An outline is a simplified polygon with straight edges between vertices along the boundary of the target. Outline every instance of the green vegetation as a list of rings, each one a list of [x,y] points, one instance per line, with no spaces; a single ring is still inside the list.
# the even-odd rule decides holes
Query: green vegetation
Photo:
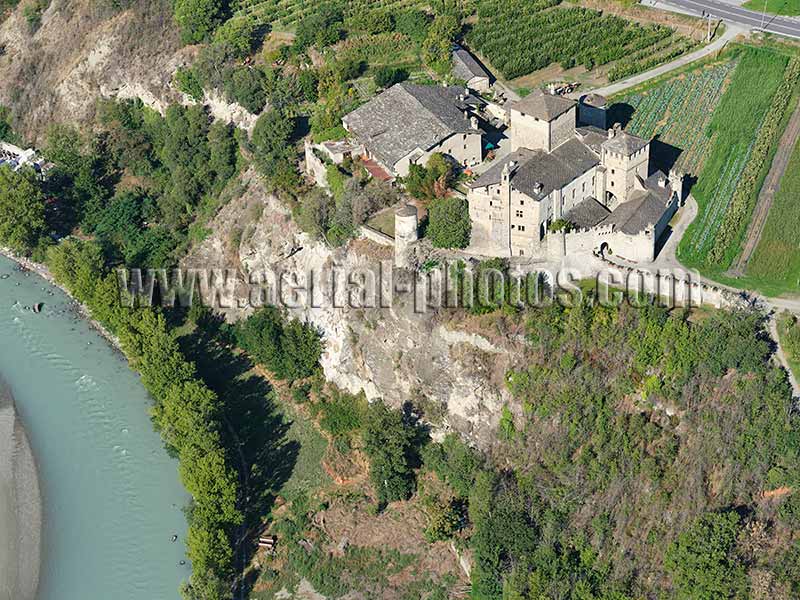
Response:
[[[800,15],[800,4],[795,0],[748,0],[743,5],[744,8],[760,12],[766,10],[767,13],[779,15],[792,16]]]
[[[677,170],[696,175],[701,172],[711,145],[711,137],[708,132],[708,125],[722,97],[727,81],[737,64],[733,57],[728,56],[718,63],[709,64],[699,67],[692,67],[690,71],[679,75],[672,74],[665,80],[657,80],[615,99],[615,103],[611,109],[611,118],[617,121],[629,120],[625,130],[646,139],[658,138],[659,142],[678,148],[680,153],[675,164]],[[654,160],[660,160],[656,148],[651,148]]]
[[[779,334],[780,342],[790,366],[796,378],[800,381],[800,326],[796,318],[789,313],[784,313],[777,318],[777,327]]]
[[[559,6],[562,0],[537,0],[533,2],[492,0],[483,2],[478,7],[479,20],[467,37],[467,41],[480,52],[508,79],[517,78],[555,63],[566,69],[580,64],[588,70],[623,59],[610,73],[610,77],[617,79],[646,70],[689,50],[696,42],[674,34],[670,28],[656,25],[641,26],[618,17],[605,15],[598,11],[581,8],[566,8]],[[538,50],[534,53],[525,50],[534,39]]]
[[[405,422],[402,413],[390,410],[380,402],[370,405],[363,433],[364,450],[370,460],[370,480],[381,505],[392,501],[409,499],[413,490],[414,476],[411,463],[411,456],[415,434],[414,429]]]
[[[434,247],[445,248],[464,248],[468,246],[470,240],[471,222],[469,216],[469,207],[466,200],[458,197],[435,198],[428,207],[428,224],[426,230],[426,235],[431,241]]]
[[[700,212],[685,234],[679,247],[679,259],[689,266],[708,267],[712,265],[711,251],[725,221],[729,218],[738,223],[747,223],[737,211],[746,210],[739,205],[735,214],[731,209],[731,202],[755,146],[755,137],[760,128],[777,92],[781,86],[788,61],[787,57],[765,49],[748,47],[742,50],[739,62],[728,86],[708,126],[708,135],[712,140],[712,146],[697,185],[691,190],[699,205]],[[763,156],[757,166],[760,170],[763,165]]]
[[[322,346],[319,333],[316,329],[297,320],[287,321],[277,308],[270,306],[261,309],[245,320],[239,322],[235,328],[235,337],[239,346],[253,357],[255,361],[265,366],[280,379],[293,380],[307,378],[314,373],[322,352]]]
[[[36,176],[33,171],[27,169],[15,173],[6,165],[1,165],[0,170],[0,244],[9,247],[16,252],[28,255],[41,244],[41,239],[46,232],[45,209],[45,201],[44,196],[36,182]]]
[[[754,253],[746,268],[747,284],[775,293],[785,289],[796,290],[800,289],[800,254],[797,250],[797,233],[800,229],[800,204],[797,200],[800,196],[800,143],[793,150],[792,156],[776,193],[761,237]]]

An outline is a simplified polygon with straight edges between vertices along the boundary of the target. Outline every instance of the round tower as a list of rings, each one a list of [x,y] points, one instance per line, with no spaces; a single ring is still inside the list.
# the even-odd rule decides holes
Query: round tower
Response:
[[[407,265],[406,254],[409,246],[419,240],[418,227],[418,211],[415,205],[410,204],[406,204],[395,210],[395,266],[399,267],[403,267]]]

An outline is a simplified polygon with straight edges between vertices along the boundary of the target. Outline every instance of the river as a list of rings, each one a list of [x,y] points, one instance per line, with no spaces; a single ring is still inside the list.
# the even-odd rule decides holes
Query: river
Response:
[[[179,583],[189,577],[190,567],[184,564],[186,524],[182,510],[188,499],[178,479],[177,462],[168,457],[158,435],[154,432],[147,411],[150,401],[136,374],[129,369],[124,357],[72,310],[68,296],[36,275],[16,272],[14,263],[0,256],[0,284],[0,375],[7,383],[15,399],[18,413],[26,428],[37,464],[43,504],[42,555],[38,600],[162,600],[179,598]],[[44,301],[44,309],[39,315],[25,308]],[[179,540],[173,544],[172,535],[177,533]]]

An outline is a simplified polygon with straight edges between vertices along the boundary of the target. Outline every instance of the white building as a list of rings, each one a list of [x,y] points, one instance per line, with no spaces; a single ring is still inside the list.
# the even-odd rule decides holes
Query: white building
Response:
[[[653,261],[657,244],[682,197],[682,177],[649,172],[649,141],[627,133],[617,126],[607,131],[593,126],[578,126],[575,102],[564,97],[535,92],[510,106],[508,114],[512,153],[469,184],[468,200],[472,227],[472,249],[479,253],[496,256],[562,255],[566,253],[599,251],[612,252],[634,261]],[[557,235],[550,233],[551,225],[561,230]]]

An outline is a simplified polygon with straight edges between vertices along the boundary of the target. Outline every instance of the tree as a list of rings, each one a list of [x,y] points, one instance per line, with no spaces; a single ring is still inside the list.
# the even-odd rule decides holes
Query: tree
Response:
[[[222,6],[219,0],[175,0],[174,9],[175,19],[180,28],[181,38],[184,43],[191,44],[207,41],[221,21],[222,17]]]
[[[204,92],[202,84],[194,69],[190,67],[188,68],[179,68],[176,72],[174,77],[176,85],[180,91],[188,95],[193,101],[198,102],[202,100],[204,96]]]
[[[409,463],[409,457],[415,436],[414,429],[406,424],[401,412],[389,409],[379,401],[370,406],[367,417],[367,422],[363,434],[364,450],[370,460],[370,480],[380,503],[385,504],[391,501],[408,499],[413,491],[413,472]]]
[[[273,186],[294,186],[297,177],[292,160],[294,156],[294,149],[291,143],[294,126],[293,121],[282,112],[276,109],[270,109],[259,117],[252,133],[251,144],[256,164],[261,172]]]
[[[256,25],[253,18],[248,16],[231,18],[218,28],[214,35],[214,44],[223,46],[232,58],[241,59],[247,56],[252,52],[256,34]]]
[[[256,114],[260,113],[264,108],[267,98],[265,87],[265,75],[259,68],[243,66],[244,67],[231,67],[226,70],[224,78],[224,90],[229,99],[240,104],[251,113]]]
[[[45,215],[45,200],[37,182],[35,172],[27,168],[14,173],[7,165],[0,165],[0,242],[17,252],[28,254],[37,246],[45,235],[47,230]]]
[[[740,528],[740,519],[737,513],[731,511],[724,513],[712,513],[704,515],[682,532],[668,549],[665,556],[665,566],[673,575],[673,582],[678,591],[678,598],[689,600],[722,600],[735,597],[746,581],[744,569],[734,554],[737,536]]]
[[[422,51],[425,62],[438,73],[445,74],[451,69],[452,44],[461,29],[457,19],[451,15],[440,15],[435,18],[423,43]]]
[[[408,78],[408,73],[405,69],[386,66],[380,66],[375,72],[374,78],[376,85],[383,88],[387,88]]]
[[[471,227],[468,204],[466,200],[456,197],[434,199],[429,206],[429,222],[426,233],[435,247],[444,248],[465,248],[470,242]]]
[[[395,19],[395,30],[408,36],[415,42],[420,43],[426,39],[430,25],[430,19],[424,12],[417,10],[408,10],[397,15]]]

